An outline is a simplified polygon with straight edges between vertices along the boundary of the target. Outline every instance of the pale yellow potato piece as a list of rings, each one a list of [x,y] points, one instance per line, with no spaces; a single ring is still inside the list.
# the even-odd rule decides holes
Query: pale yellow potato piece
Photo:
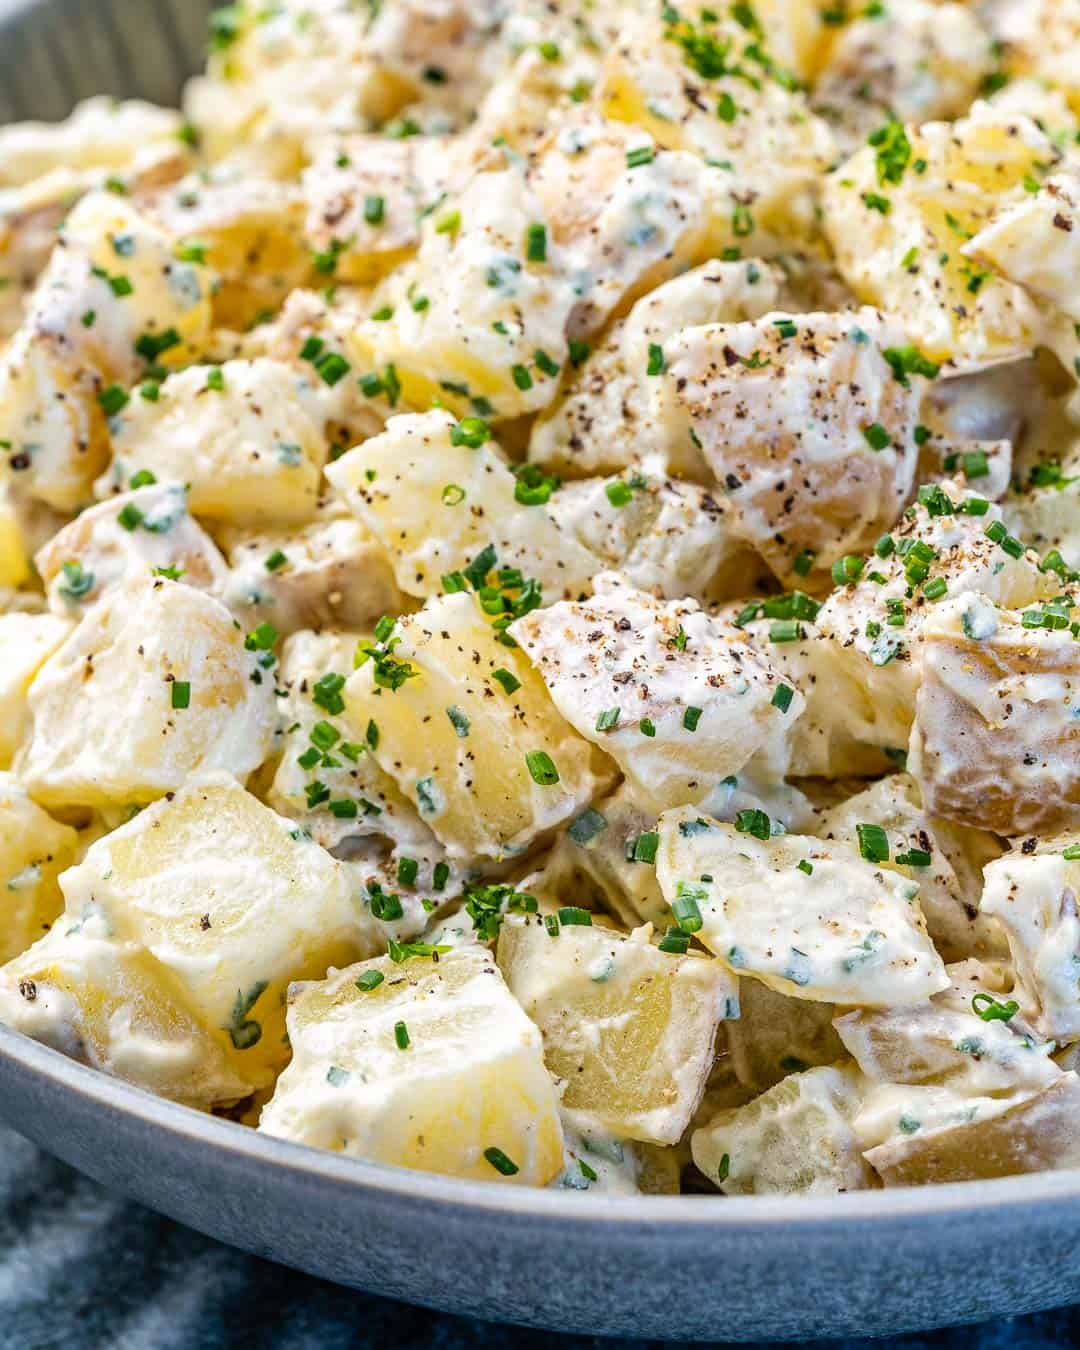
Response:
[[[596,903],[616,916],[625,927],[632,928],[651,922],[661,931],[670,923],[670,912],[659,887],[653,865],[634,856],[640,836],[654,830],[657,815],[636,806],[632,789],[625,782],[612,794],[597,801],[572,821],[549,857],[548,869],[557,879],[560,894],[584,898],[594,895]]]
[[[978,978],[983,972],[966,969],[979,963],[969,962],[948,969],[953,985],[924,1004],[904,1009],[858,1009],[839,1015],[833,1024],[844,1046],[866,1076],[874,1082],[944,1087],[964,1098],[1010,1097],[1021,1091],[1040,1090],[1061,1077],[1061,1071],[1050,1057],[1053,1042],[1037,1042],[1023,1018],[983,1020],[974,1010],[1006,1005],[1006,994],[994,988],[993,969],[986,972],[991,979]]]
[[[634,586],[671,600],[692,598],[706,604],[745,592],[747,573],[757,560],[734,530],[734,513],[728,498],[696,483],[632,473],[617,479],[588,479],[563,484],[551,497],[549,511],[562,529],[600,559],[605,568],[619,572]],[[627,485],[631,490],[630,502],[622,502]],[[624,504],[614,505],[609,492]]]
[[[596,332],[609,316],[683,269],[716,253],[709,230],[707,173],[696,154],[656,147],[638,128],[586,113],[565,119],[537,151],[529,183],[537,195],[556,242],[567,251],[567,268],[580,280],[575,288],[580,294],[569,321],[569,333],[576,338]]]
[[[882,748],[879,710],[859,678],[862,673],[841,647],[821,632],[812,620],[799,620],[794,641],[773,642],[773,619],[762,616],[739,625],[751,645],[768,653],[768,659],[788,684],[799,690],[805,701],[805,709],[793,726],[782,750],[787,776],[833,779],[849,776],[869,776],[887,772],[893,764]],[[729,622],[739,618],[744,606],[737,601],[725,607],[722,614]],[[898,738],[906,741],[906,729]]]
[[[1000,1111],[930,1131],[901,1135],[866,1152],[865,1157],[888,1187],[940,1182],[989,1180],[996,1177],[1073,1167],[1080,1165],[1080,1137],[1077,1130],[1077,1111],[1080,1104],[1080,1080],[1070,1072],[1040,1092],[1024,1096]]]
[[[435,204],[448,185],[456,144],[449,138],[424,137],[395,140],[380,135],[355,135],[327,138],[302,176],[306,213],[305,233],[313,250],[335,260],[334,277],[346,282],[371,284],[415,253],[420,241],[421,211]]]
[[[825,226],[840,272],[861,300],[893,314],[908,332],[911,341],[935,362],[951,361],[961,368],[977,368],[1028,354],[1040,340],[1045,324],[1037,306],[1022,288],[986,272],[964,256],[963,247],[1030,178],[1059,163],[1063,154],[1032,120],[979,101],[968,116],[956,122],[933,122],[905,128],[912,158],[898,185],[879,181],[876,148],[865,145],[827,179],[824,194]],[[927,168],[918,174],[914,162],[925,161]]]
[[[544,1036],[544,1061],[552,1074],[564,1083],[562,1105],[617,1136],[672,1146],[679,1141],[697,1108],[712,1064],[718,1025],[737,1010],[737,984],[719,962],[697,956],[671,956],[650,945],[648,928],[627,936],[598,927],[564,923],[552,939],[539,915],[503,922],[496,957],[510,991]]]
[[[892,119],[914,124],[962,117],[978,94],[982,81],[995,65],[991,37],[970,7],[957,3],[931,3],[927,0],[907,0],[869,16],[857,17],[840,30],[813,88],[813,107],[828,120],[845,151],[855,150],[872,132]]]
[[[372,294],[371,313],[391,308],[390,319],[364,321],[355,336],[358,359],[366,354],[366,372],[380,376],[392,407],[400,399],[408,408],[423,409],[436,397],[459,413],[481,411],[503,419],[538,411],[552,401],[558,388],[557,370],[567,358],[566,326],[576,298],[568,257],[548,228],[544,209],[519,172],[511,170],[477,173],[464,189],[425,219],[417,258],[395,270]],[[538,228],[547,231],[544,260],[527,256]]]
[[[202,1109],[232,1105],[250,1094],[252,1085],[232,1067],[217,1041],[163,985],[161,967],[137,944],[113,939],[100,915],[89,913],[84,917],[62,916],[44,938],[0,969],[0,1020],[15,1030],[99,1069],[163,1096]]]
[[[445,850],[391,777],[378,764],[369,748],[376,731],[356,735],[344,714],[341,686],[352,670],[359,634],[300,632],[289,638],[284,645],[277,685],[286,693],[280,704],[282,754],[265,798],[270,806],[298,823],[316,842],[344,859],[359,916],[365,920],[371,955],[384,949],[387,933],[402,941],[420,936],[438,908],[461,892],[462,868],[447,861]],[[398,864],[405,857],[418,865],[415,881],[407,886],[398,879]],[[326,748],[311,762],[317,741]],[[396,919],[385,913],[401,907]],[[397,906],[383,897],[396,896]]]
[[[1024,199],[1007,206],[965,246],[964,253],[993,267],[995,271],[1076,320],[1080,320],[1080,297],[1077,293],[1076,278],[1080,271],[1080,168],[1047,177],[1035,193],[1025,193]]]
[[[596,579],[594,597],[584,602],[565,602],[532,612],[512,625],[512,632],[542,677],[558,710],[581,735],[615,758],[642,805],[655,810],[703,800],[719,779],[738,772],[757,751],[768,751],[802,712],[802,696],[788,685],[788,695],[777,694],[783,682],[765,657],[748,644],[739,630],[705,614],[694,601],[658,603],[651,595],[624,585],[616,574],[606,573]]]
[[[781,994],[758,980],[743,978],[738,983],[739,1018],[725,1021],[723,1028],[729,1064],[738,1082],[757,1095],[774,1086],[788,1075],[834,1063],[844,1056],[844,1046],[833,1028],[834,1006],[827,1003],[813,1003]]]
[[[1064,857],[1065,850],[1077,842],[1072,834],[1040,842],[1034,852],[1013,850],[986,868],[982,910],[1000,922],[1006,933],[1017,980],[1016,996],[1026,1016],[1041,1034],[1064,1044],[1080,1040],[1080,989],[1077,957],[1080,952],[1080,918],[1077,911],[1077,896],[1080,892],[1080,862]]]
[[[648,375],[650,344],[660,345],[684,327],[715,322],[737,322],[756,318],[775,307],[779,294],[779,270],[763,262],[708,262],[662,284],[636,302],[625,320],[618,320],[595,343],[587,361],[565,373],[560,398],[538,418],[531,431],[528,458],[561,475],[575,478],[597,473],[612,473],[643,462],[679,476],[707,482],[710,474],[689,434],[689,425],[661,421],[653,406],[653,388],[658,381]]]
[[[57,880],[59,874],[74,858],[79,838],[75,830],[54,820],[31,800],[17,779],[7,772],[0,772],[0,945],[0,961],[7,962],[39,939],[59,913],[63,904]]]
[[[160,338],[171,328],[178,340],[154,359],[170,369],[197,358],[209,338],[214,272],[197,261],[178,257],[176,237],[155,222],[145,209],[112,192],[93,192],[82,199],[66,219],[61,236],[63,247],[55,251],[31,302],[27,323],[33,332],[63,332],[71,343],[68,360],[84,357],[106,381],[132,382],[144,363],[134,344],[146,333]]]
[[[843,844],[828,844],[803,836],[783,834],[764,840],[686,809],[665,813],[658,823],[657,877],[674,914],[734,972],[759,979],[781,993],[813,1001],[872,1007],[915,1005],[949,985],[944,966],[930,941],[917,902],[917,887],[869,862]]]
[[[222,598],[249,629],[268,621],[283,635],[306,629],[330,629],[354,633],[373,624],[384,613],[400,611],[405,606],[385,552],[369,531],[337,500],[320,505],[314,521],[295,529],[270,528],[222,529],[217,534],[227,553],[231,572],[222,589]]]
[[[377,761],[411,801],[453,858],[500,857],[517,853],[545,831],[570,819],[611,781],[604,758],[576,734],[555,709],[541,680],[520,651],[502,645],[471,594],[458,593],[429,601],[419,613],[399,619],[393,635],[401,641],[388,656],[364,662],[348,682],[345,694],[349,717],[358,740],[371,720],[378,726]],[[381,687],[376,679],[381,661],[406,662],[413,673],[396,689]],[[536,782],[525,757],[539,753],[549,756],[559,777],[557,783]],[[505,669],[521,686],[508,696],[493,674]],[[540,763],[537,774],[544,779],[546,763]]]
[[[417,957],[397,966],[387,957],[337,972],[321,983],[294,985],[290,993],[287,1025],[294,1055],[260,1121],[264,1133],[384,1163],[475,1180],[506,1181],[520,1185],[544,1185],[563,1169],[563,1144],[556,1089],[543,1063],[541,1035],[512,997],[485,948],[467,948],[443,954],[438,961]],[[490,1149],[498,1149],[516,1170],[507,1176],[484,1156]],[[384,979],[367,992],[356,981],[378,972]]]
[[[195,359],[209,336],[212,275],[206,267],[174,257],[174,240],[123,196],[97,191],[84,197],[65,220],[61,242],[39,280],[18,333],[0,360],[0,440],[9,444],[0,464],[0,475],[15,476],[22,490],[59,510],[71,510],[88,502],[91,483],[107,461],[106,420],[98,395],[114,384],[129,385],[145,366],[137,347],[140,339],[169,340],[157,359],[169,366]]]
[[[19,774],[33,797],[47,807],[144,804],[181,787],[192,773],[223,767],[241,778],[256,769],[267,756],[276,719],[272,676],[261,669],[259,652],[246,650],[244,637],[227,610],[215,599],[181,582],[150,577],[130,581],[96,606],[37,672],[27,698],[33,726],[19,754]]]
[[[495,548],[499,567],[514,567],[541,585],[546,600],[582,593],[600,566],[599,558],[572,536],[561,530],[545,506],[521,504],[515,500],[515,476],[490,442],[473,448],[463,440],[463,428],[445,411],[391,418],[383,434],[370,439],[327,467],[327,478],[390,556],[400,589],[421,598],[442,594],[442,575],[464,569],[489,545]]]
[[[682,1153],[680,1149],[614,1138],[581,1123],[574,1112],[563,1110],[565,1165],[562,1175],[549,1183],[551,1188],[585,1191],[600,1195],[678,1195],[681,1190],[681,1169]]]
[[[217,389],[210,384],[211,367],[193,366],[166,379],[155,402],[135,397],[114,421],[114,464],[96,487],[101,496],[141,471],[189,485],[188,508],[197,516],[240,525],[267,522],[302,524],[314,515],[322,466],[329,452],[318,408],[307,396],[317,375],[306,376],[270,359],[228,361],[218,369],[224,387]]]
[[[745,1106],[724,1110],[691,1135],[693,1160],[706,1177],[725,1194],[831,1194],[874,1187],[874,1173],[862,1159],[860,1143],[850,1124],[859,1104],[861,1085],[857,1070],[842,1064],[793,1074]]]
[[[8,492],[0,487],[0,587],[16,589],[22,586],[30,579],[31,573],[27,544],[19,519],[19,514]]]
[[[71,631],[71,622],[49,615],[13,611],[0,614],[0,768],[8,768],[30,730],[30,713],[27,701],[28,690],[39,668],[62,643]]]
[[[343,964],[358,954],[361,928],[341,865],[287,820],[265,807],[224,773],[192,776],[171,800],[159,802],[95,843],[80,864],[64,874],[62,885],[68,914],[78,919],[87,907],[102,914],[116,940],[138,944],[156,960],[161,985],[194,1016],[225,1053],[232,1068],[254,1087],[265,1086],[289,1058],[284,1040],[284,997],[289,981],[320,976],[331,964]]]
[[[312,256],[304,236],[304,202],[297,186],[249,174],[236,167],[219,166],[210,172],[200,170],[156,197],[150,205],[155,218],[179,240],[181,252],[195,250],[218,277],[212,296],[214,325],[245,329],[269,311],[277,309],[294,288],[310,283],[314,272]]]
[[[1003,935],[997,925],[979,913],[983,868],[1002,853],[1000,843],[986,830],[958,825],[924,810],[917,785],[908,773],[893,773],[825,812],[816,832],[857,848],[857,827],[861,822],[881,825],[889,839],[890,857],[881,865],[918,884],[920,904],[930,936],[945,959],[956,961],[975,955],[1004,955]]]
[[[911,587],[907,578],[904,551],[915,545],[932,550],[926,580],[945,579],[947,598],[979,591],[998,604],[1018,608],[1059,593],[1061,582],[1055,574],[1040,572],[1038,556],[1026,549],[1016,558],[985,534],[1003,515],[994,503],[981,515],[966,514],[966,501],[977,493],[966,492],[954,483],[944,483],[940,491],[954,505],[954,513],[933,514],[921,503],[910,506],[890,533],[895,548],[887,557],[868,556],[859,581],[835,588],[815,618],[816,628],[833,647],[832,657],[866,693],[871,721],[861,733],[862,739],[879,746],[904,749],[914,717],[923,626],[937,606],[924,600],[923,586]]]
[[[923,625],[919,685],[909,764],[928,810],[965,825],[987,828],[1008,837],[1033,832],[1050,833],[1080,825],[1080,649],[1067,627],[1053,631],[1023,625],[1021,613],[998,608],[978,594],[942,603]]]
[[[662,346],[666,370],[657,382],[657,403],[668,425],[686,421],[716,480],[726,486],[737,532],[764,557],[779,579],[796,586],[804,575],[794,569],[797,556],[808,553],[819,578],[844,554],[864,551],[895,520],[912,487],[918,454],[914,437],[923,385],[921,378],[897,381],[883,353],[908,345],[903,328],[869,309],[849,315],[766,315],[753,322],[688,327]]]
[[[1004,44],[1004,66],[1011,75],[1024,76],[1044,87],[1055,88],[1064,94],[1073,110],[1080,115],[1080,77],[1076,69],[1075,53],[1080,40],[1080,3],[1076,0],[1000,0],[987,11],[993,36]]]
[[[224,589],[227,573],[225,562],[212,539],[188,513],[185,488],[180,482],[147,486],[107,500],[81,513],[68,525],[54,534],[35,556],[35,565],[47,592],[50,610],[63,617],[77,617],[132,578],[146,578],[158,569],[175,569],[187,586],[215,593]]]
[[[35,332],[24,324],[0,356],[0,438],[11,447],[0,454],[0,473],[7,482],[59,511],[71,511],[90,498],[92,482],[108,461],[108,443],[104,415],[96,400],[94,371],[85,365],[72,370],[63,341],[45,331]]]
[[[60,122],[21,121],[0,128],[0,187],[25,185],[55,170],[102,169],[124,172],[141,151],[152,145],[177,146],[182,120],[178,112],[138,100],[123,101],[100,96],[81,101],[67,118]]]
[[[726,15],[716,21],[689,14],[671,23],[651,15],[627,15],[605,63],[597,93],[603,116],[643,128],[663,148],[693,152],[712,164],[713,176],[710,193],[711,241],[716,256],[727,246],[760,254],[763,248],[776,252],[778,241],[813,237],[814,225],[811,195],[832,157],[834,149],[829,129],[810,112],[804,98],[770,77],[753,82],[729,74],[713,79],[701,76],[692,55],[704,35],[720,45],[731,43],[728,66],[737,66],[744,50],[758,38]],[[714,111],[724,93],[734,102],[735,116],[725,121]]]

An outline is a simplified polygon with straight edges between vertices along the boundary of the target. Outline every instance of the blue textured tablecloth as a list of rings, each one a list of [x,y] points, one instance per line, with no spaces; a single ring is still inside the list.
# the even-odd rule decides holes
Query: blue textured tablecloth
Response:
[[[258,1350],[343,1350],[347,1347],[376,1346],[392,1350],[502,1350],[586,1350],[643,1350],[661,1343],[553,1336],[451,1317],[347,1291],[228,1249],[110,1194],[12,1134],[0,1130],[0,1350],[214,1350],[218,1347],[254,1347]],[[1079,1308],[987,1325],[881,1342],[818,1342],[819,1347],[891,1346],[898,1350],[934,1347],[949,1350],[1034,1350],[1080,1344]]]

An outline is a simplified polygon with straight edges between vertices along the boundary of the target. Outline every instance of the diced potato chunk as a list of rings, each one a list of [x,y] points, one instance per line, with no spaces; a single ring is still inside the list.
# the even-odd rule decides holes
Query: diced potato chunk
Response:
[[[135,943],[113,940],[101,915],[87,914],[86,918],[61,917],[47,935],[0,970],[0,1021],[37,1041],[152,1092],[197,1107],[231,1106],[251,1093],[251,1084],[236,1072],[213,1037],[163,985],[158,964]]]
[[[551,497],[550,512],[562,529],[598,557],[604,566],[620,573],[634,586],[672,600],[690,597],[705,603],[745,592],[747,570],[754,565],[754,556],[736,533],[729,499],[695,483],[633,474],[616,479],[591,479],[563,484]]]
[[[780,737],[801,711],[802,699],[748,643],[737,629],[710,618],[692,601],[663,603],[623,585],[613,573],[596,579],[596,593],[590,601],[566,602],[533,612],[512,624],[512,631],[541,674],[558,709],[580,734],[605,749],[619,764],[642,802],[658,808],[702,800],[720,779],[739,770],[758,751]]]
[[[797,587],[800,611],[808,616],[785,624],[766,613],[762,601],[758,617],[751,619],[745,606],[736,602],[724,608],[724,617],[737,624],[752,645],[767,652],[779,675],[804,696],[804,710],[792,728],[783,751],[786,773],[791,776],[833,779],[850,775],[866,776],[887,772],[891,762],[882,748],[881,716],[869,692],[860,681],[859,665],[839,645],[824,635],[809,616],[819,605]],[[906,727],[899,735],[900,742],[907,741]],[[886,737],[883,744],[894,749]]]
[[[734,826],[707,820],[685,809],[665,814],[659,821],[658,879],[676,918],[734,971],[760,979],[778,991],[797,998],[869,1007],[916,1004],[949,985],[943,964],[931,944],[917,902],[917,888],[845,847],[791,834],[762,839],[750,831],[768,828],[764,813],[746,813]]]
[[[650,922],[663,927],[671,916],[658,884],[650,856],[656,821],[655,813],[644,811],[635,803],[633,791],[625,782],[611,796],[602,799],[572,820],[557,847],[551,864],[558,876],[565,875],[578,891],[595,890],[603,907],[613,913],[628,929]]]
[[[185,489],[181,483],[149,485],[101,503],[81,513],[75,520],[52,536],[35,557],[35,565],[45,585],[52,611],[61,616],[78,616],[132,578],[144,578],[160,568],[178,574],[187,586],[218,593],[224,586],[228,570],[214,542],[188,513]]]
[[[866,1077],[877,1082],[942,1086],[964,1097],[1010,1096],[1021,1090],[1038,1090],[1059,1079],[1061,1072],[1050,1057],[1052,1042],[1038,1043],[1016,1013],[1017,1005],[999,992],[989,992],[994,980],[966,979],[966,964],[948,970],[956,983],[921,1006],[899,1009],[858,1009],[839,1016],[834,1025],[845,1047]]]
[[[54,820],[31,800],[16,778],[5,772],[0,772],[0,961],[7,962],[39,939],[62,909],[62,899],[57,881],[58,875],[74,858],[78,841],[77,831]]]
[[[447,185],[448,169],[453,162],[454,144],[449,138],[426,137],[395,140],[374,134],[326,138],[303,175],[303,189],[307,207],[306,234],[314,250],[336,261],[334,276],[343,281],[369,284],[403,262],[419,246],[422,212],[437,201]]]
[[[269,621],[282,635],[305,629],[331,629],[356,632],[373,624],[383,614],[405,608],[385,552],[363,525],[337,501],[321,506],[313,522],[297,529],[224,529],[218,535],[228,555],[231,572],[223,588],[222,598],[248,628]]]
[[[280,711],[285,726],[284,749],[266,799],[274,809],[296,821],[318,843],[343,859],[357,898],[358,913],[369,917],[371,955],[384,948],[387,931],[400,940],[415,937],[425,930],[434,908],[461,892],[461,869],[446,860],[445,850],[394,781],[379,765],[370,749],[380,736],[376,725],[356,737],[346,717],[342,690],[360,638],[354,634],[301,632],[285,641],[278,683],[287,692]]]
[[[888,1187],[942,1182],[982,1180],[1025,1173],[1074,1167],[1080,1164],[1080,1131],[1076,1128],[1080,1103],[1080,1081],[1074,1073],[1066,1074],[1039,1093],[1023,1095],[1011,1103],[991,1101],[978,1108],[958,1101],[958,1120],[934,1129],[899,1135],[867,1151],[865,1157]]]
[[[538,150],[530,179],[557,243],[567,251],[569,268],[579,280],[580,297],[570,317],[570,336],[579,338],[597,330],[610,314],[688,265],[712,254],[707,205],[707,175],[699,157],[684,151],[657,149],[649,136],[635,127],[586,114],[565,119]]]
[[[130,165],[135,152],[153,144],[176,144],[182,120],[178,112],[137,100],[120,101],[102,96],[81,101],[64,121],[53,123],[24,121],[0,127],[0,186],[24,185],[53,171],[96,168],[123,171]]]
[[[211,597],[179,582],[149,577],[128,582],[95,607],[37,673],[27,699],[34,724],[19,757],[19,773],[31,794],[44,805],[100,807],[149,802],[181,787],[190,774],[221,767],[241,777],[256,769],[267,755],[276,718],[272,681],[264,676],[255,650],[250,652],[227,610]]]
[[[752,323],[688,328],[663,346],[665,371],[658,385],[659,403],[669,420],[686,418],[715,478],[727,486],[737,529],[762,555],[781,579],[796,585],[802,575],[795,560],[809,554],[814,567],[825,572],[843,555],[864,550],[895,520],[911,489],[918,457],[916,436],[922,380],[897,380],[884,353],[906,347],[904,330],[869,309],[851,315],[768,315]]]
[[[970,8],[960,3],[931,3],[927,0],[904,0],[904,4],[856,18],[842,29],[814,86],[813,102],[817,111],[829,120],[846,151],[856,149],[872,133],[891,120],[916,124],[964,116],[994,64],[991,38]]]
[[[730,247],[755,250],[775,239],[813,235],[811,197],[814,184],[833,156],[833,142],[826,126],[810,113],[802,97],[775,78],[748,81],[739,77],[740,60],[754,61],[745,51],[754,42],[760,60],[762,45],[758,37],[730,18],[703,9],[692,17],[628,16],[606,61],[598,93],[603,115],[644,128],[663,148],[689,151],[714,164],[711,210],[714,252]],[[735,115],[722,118],[715,110],[726,94]],[[711,53],[724,52],[721,62]]]
[[[678,1142],[696,1110],[712,1066],[717,1026],[737,1008],[737,984],[719,962],[691,955],[666,955],[648,942],[648,928],[629,937],[598,927],[564,923],[553,940],[540,917],[502,924],[497,961],[511,992],[543,1034],[545,1063],[555,1078],[564,1082],[563,1105],[618,1136],[671,1145]]]
[[[896,315],[917,347],[934,361],[952,360],[961,367],[977,367],[1026,355],[1035,347],[1045,324],[1026,291],[979,268],[963,253],[963,247],[1026,180],[1061,162],[1062,153],[1031,119],[977,102],[969,115],[957,122],[933,122],[905,129],[905,146],[864,146],[825,181],[825,225],[841,273],[862,301]],[[927,166],[921,173],[915,171],[916,162]]]
[[[565,1165],[562,1175],[551,1183],[552,1187],[610,1195],[678,1195],[681,1189],[680,1150],[610,1137],[588,1126],[580,1128],[575,1113],[563,1111],[563,1123],[565,1150]]]
[[[763,1092],[779,1083],[787,1075],[834,1063],[844,1056],[844,1046],[831,1025],[835,1010],[832,1004],[810,1002],[785,996],[756,979],[741,979],[738,988],[739,1018],[726,1021],[723,1027],[731,1068],[739,1082],[756,1093]]]
[[[862,1159],[860,1142],[850,1125],[860,1100],[861,1085],[856,1070],[839,1064],[792,1075],[747,1105],[721,1111],[713,1120],[693,1133],[691,1143],[694,1161],[705,1176],[727,1194],[828,1194],[870,1188],[875,1184],[874,1173]]]
[[[274,311],[294,288],[309,283],[313,271],[311,255],[303,235],[304,204],[297,186],[254,176],[235,165],[200,170],[153,200],[151,208],[156,218],[179,239],[178,253],[199,256],[218,276],[212,297],[214,324],[244,330],[268,311]]]
[[[267,809],[224,773],[193,777],[171,800],[159,802],[92,845],[82,863],[65,873],[62,884],[69,916],[100,912],[117,941],[137,944],[156,960],[155,978],[193,1015],[225,1053],[232,1068],[254,1087],[265,1085],[287,1060],[284,1002],[289,981],[319,976],[332,964],[344,964],[357,954],[359,924],[341,865],[291,823]]]
[[[262,1132],[384,1163],[472,1179],[542,1186],[563,1170],[563,1144],[555,1087],[543,1063],[541,1036],[509,993],[487,950],[473,948],[444,953],[439,961],[415,958],[397,966],[387,957],[338,972],[322,983],[293,986],[287,1020],[294,1055],[260,1121]]]
[[[27,703],[27,694],[34,676],[45,661],[61,644],[71,631],[71,623],[53,616],[29,613],[13,612],[0,614],[0,768],[8,768],[30,729],[30,715]]]
[[[107,439],[104,416],[95,398],[94,374],[87,366],[71,370],[60,342],[48,333],[35,333],[26,325],[17,332],[0,357],[0,437],[5,447],[0,455],[0,473],[23,490],[59,510],[70,511],[89,498],[92,481],[107,461]]]
[[[219,368],[193,366],[166,379],[154,401],[134,398],[114,422],[114,465],[97,486],[101,496],[143,471],[189,485],[189,507],[195,515],[241,525],[270,521],[301,523],[314,514],[322,466],[329,451],[317,410],[305,396],[311,381],[284,365],[264,358],[251,361],[229,361]]]
[[[541,204],[516,170],[478,173],[464,190],[425,220],[417,259],[397,269],[372,295],[371,313],[390,310],[390,317],[363,323],[356,336],[359,351],[366,351],[393,404],[399,387],[404,402],[412,408],[426,408],[436,396],[455,410],[507,418],[537,411],[551,402],[558,386],[556,377],[567,355],[565,329],[575,298],[563,251],[551,236]]]
[[[890,775],[824,813],[818,833],[857,848],[859,824],[872,823],[881,827],[886,833],[890,856],[879,864],[918,884],[919,900],[931,938],[946,959],[958,960],[977,954],[1004,954],[1002,935],[996,924],[979,914],[983,867],[1001,854],[1000,845],[988,831],[956,825],[924,810],[916,783],[907,772]]]
[[[967,255],[992,266],[1000,275],[1022,286],[1074,319],[1080,319],[1080,297],[1077,293],[1076,278],[1080,271],[1080,170],[1073,170],[1048,177],[1034,194],[1025,193],[1024,200],[1005,206],[964,248]]]
[[[38,282],[20,330],[0,360],[0,440],[8,446],[0,467],[5,475],[15,475],[23,490],[62,511],[85,504],[91,483],[107,459],[106,422],[126,400],[124,388],[150,360],[172,366],[197,356],[209,335],[211,273],[202,265],[174,258],[174,240],[120,195],[104,192],[87,195],[66,218],[61,243]]]
[[[987,828],[1008,836],[1080,826],[1080,647],[1068,629],[1070,611],[1066,604],[1035,608],[1022,614],[998,608],[977,593],[940,604],[923,626],[919,684],[909,763],[928,810],[967,825]]]
[[[15,589],[21,587],[30,579],[31,571],[26,542],[16,506],[9,493],[0,488],[0,587]]]
[[[359,737],[372,721],[377,727],[376,760],[397,783],[454,858],[516,854],[541,833],[574,816],[610,779],[601,757],[571,729],[552,705],[542,681],[519,651],[502,645],[471,595],[459,593],[432,600],[419,613],[399,620],[390,639],[370,647],[376,655],[361,666],[346,685],[347,712]]]
[[[1060,578],[1039,569],[1038,557],[1003,532],[1000,509],[948,482],[929,489],[931,497],[911,507],[866,560],[856,559],[858,579],[838,587],[822,606],[815,620],[818,631],[833,645],[835,658],[867,694],[873,721],[862,733],[863,740],[900,750],[906,745],[915,711],[923,628],[941,598],[929,604],[923,590],[928,583],[951,597],[979,591],[999,604],[1017,608],[1058,593]]]
[[[1042,842],[1032,853],[1026,840],[1023,850],[1009,853],[986,867],[982,912],[995,917],[1004,927],[1017,977],[1016,997],[1021,1000],[1025,1013],[1043,1035],[1060,1042],[1080,1041],[1080,921],[1077,898],[1080,893],[1080,860],[1070,856],[1077,849],[1073,835]]]
[[[398,585],[408,594],[425,597],[442,593],[442,575],[466,568],[486,547],[494,548],[499,566],[518,568],[525,576],[538,582],[549,599],[582,592],[601,564],[594,554],[559,527],[542,504],[524,504],[517,498],[514,474],[494,449],[484,443],[487,427],[469,419],[460,424],[447,412],[391,418],[383,435],[373,437],[328,467],[327,477],[386,550],[392,560]]]
[[[764,263],[711,261],[657,287],[636,302],[626,319],[617,321],[595,346],[595,350],[563,380],[562,397],[535,422],[530,438],[529,459],[561,474],[577,477],[594,473],[616,472],[644,461],[666,471],[706,481],[708,472],[685,424],[674,426],[661,420],[652,406],[655,376],[650,376],[650,345],[661,345],[684,327],[715,322],[736,322],[757,318],[775,306],[779,293],[779,272]]]

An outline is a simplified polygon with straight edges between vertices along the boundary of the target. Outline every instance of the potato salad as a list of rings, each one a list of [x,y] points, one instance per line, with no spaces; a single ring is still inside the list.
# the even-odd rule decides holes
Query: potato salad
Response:
[[[1080,0],[694,0],[242,0],[212,13],[206,72],[188,83],[180,111],[96,98],[59,123],[0,127],[0,1022],[109,1075],[268,1135],[370,1161],[493,1183],[611,1194],[822,1194],[1080,1167]]]

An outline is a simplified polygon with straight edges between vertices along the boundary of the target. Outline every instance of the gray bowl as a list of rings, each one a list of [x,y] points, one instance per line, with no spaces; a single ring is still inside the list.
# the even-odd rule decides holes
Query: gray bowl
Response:
[[[1080,1171],[821,1198],[609,1198],[454,1180],[357,1161],[283,1142],[163,1101],[0,1027],[0,1119],[96,1180],[217,1239],[345,1285],[460,1313],[566,1331],[667,1339],[775,1340],[900,1332],[1039,1310],[1080,1299]]]
[[[353,1161],[282,1142],[152,1097],[0,1027],[0,1119],[96,1180],[215,1238],[346,1285],[446,1310],[558,1330],[667,1339],[772,1340],[901,1332],[1034,1311],[1080,1299],[1080,1170],[980,1183],[810,1199],[606,1198],[465,1182]],[[62,117],[76,99],[103,92],[175,103],[181,82],[201,61],[207,3],[195,0],[0,0],[0,120]]]

